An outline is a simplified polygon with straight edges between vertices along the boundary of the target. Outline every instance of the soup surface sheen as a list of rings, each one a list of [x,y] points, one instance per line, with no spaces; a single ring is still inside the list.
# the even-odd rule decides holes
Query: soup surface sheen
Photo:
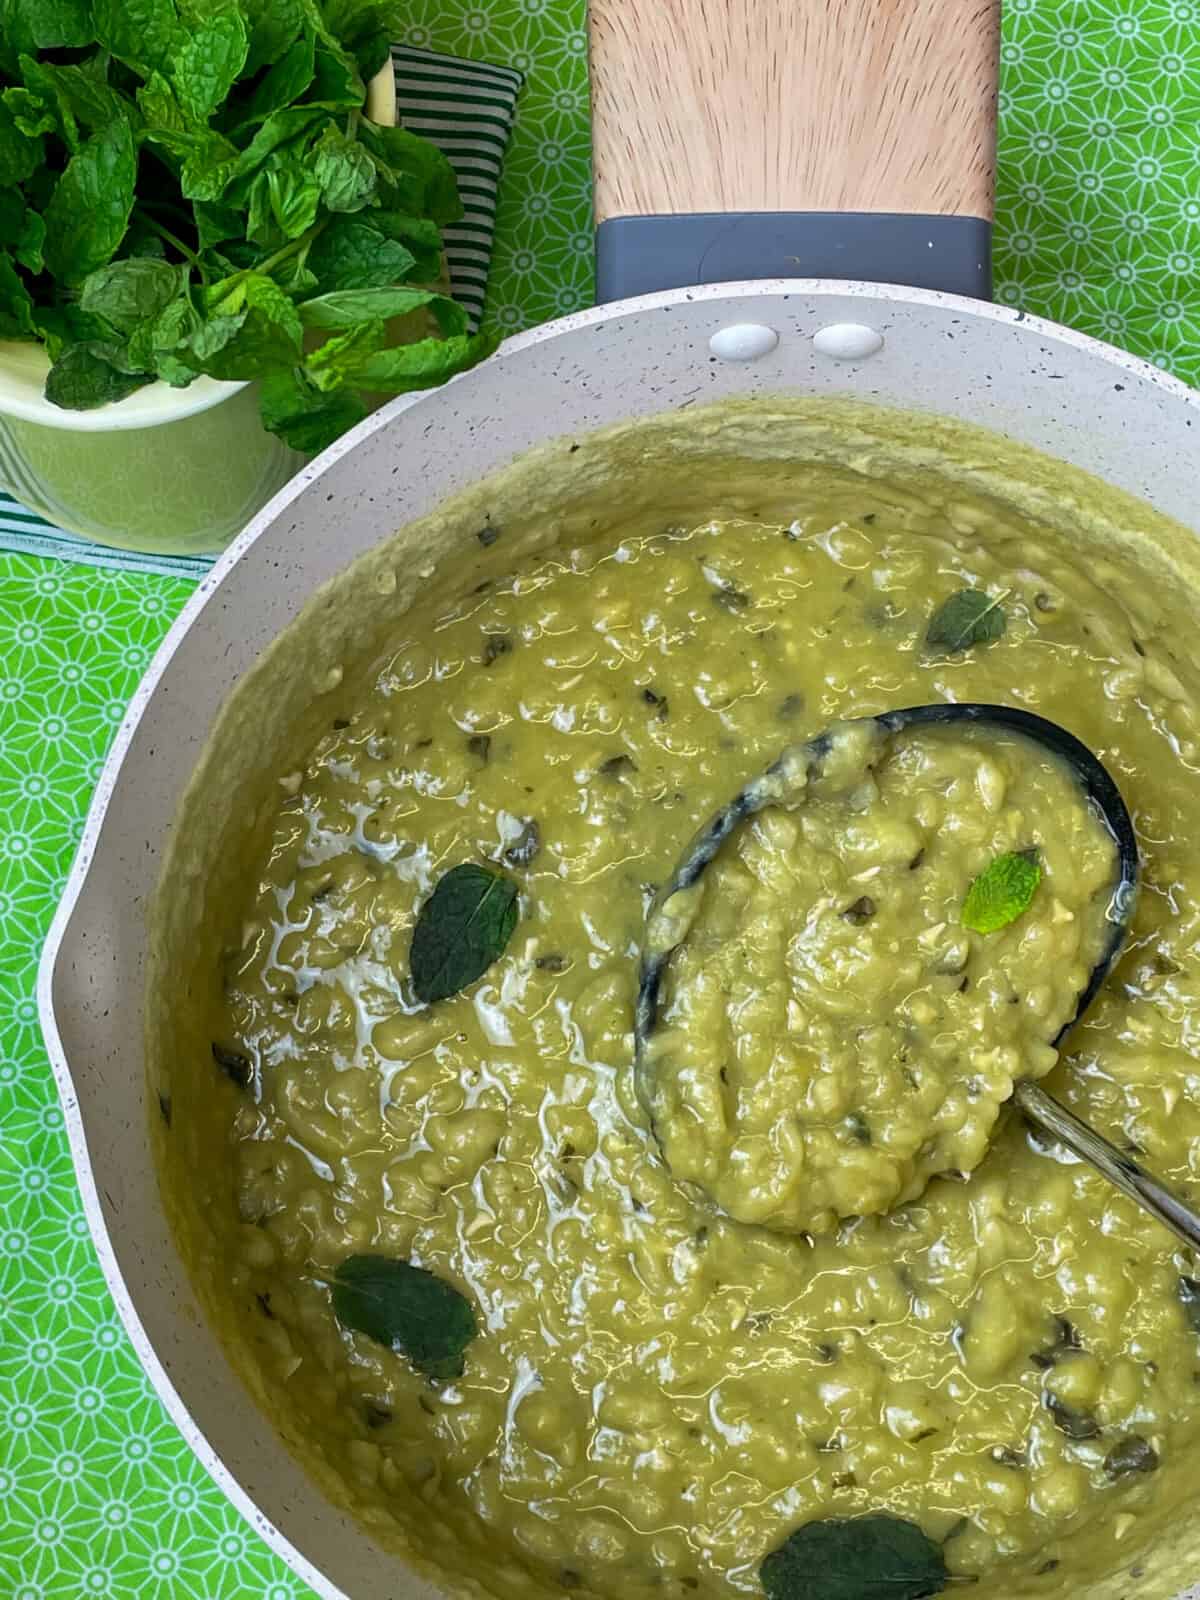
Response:
[[[646,908],[697,827],[781,749],[838,720],[946,698],[1021,704],[1067,726],[1099,752],[1121,784],[1144,846],[1144,881],[1128,952],[1045,1082],[1052,1091],[1186,1188],[1200,1169],[1197,672],[1180,650],[1189,596],[1115,547],[1080,555],[1060,533],[950,483],[900,484],[829,466],[799,466],[769,512],[668,526],[642,515],[539,555],[507,554],[502,524],[479,535],[492,576],[438,592],[397,616],[386,654],[324,696],[326,730],[298,768],[280,772],[262,846],[247,859],[209,1032],[225,1067],[198,1061],[197,1142],[185,1188],[217,1240],[206,1270],[293,1438],[342,1480],[367,1518],[456,1580],[505,1597],[570,1590],[612,1599],[758,1594],[760,1561],[805,1522],[881,1510],[916,1522],[982,1595],[1074,1595],[1136,1554],[1156,1496],[1183,1496],[1200,1424],[1200,1289],[1166,1231],[999,1105],[1022,1048],[1036,1073],[1081,972],[1078,913],[1108,872],[1049,773],[1020,776],[1011,745],[911,746],[925,820],[863,826],[856,870],[899,854],[926,891],[932,951],[1006,1005],[969,1013],[982,1046],[1010,1054],[984,1072],[963,1182],[935,1176],[910,1203],[803,1238],[734,1220],[679,1186],[660,1160],[632,1080],[632,1012]],[[329,1284],[341,1261],[360,1252],[408,1259],[457,1287],[478,1317],[461,1377],[436,1381],[334,1316]],[[519,885],[519,921],[503,955],[465,993],[425,1006],[414,999],[407,962],[416,915],[447,868],[487,862]],[[998,850],[1038,847],[1047,872],[1025,917],[986,937],[953,925],[963,889]],[[1000,602],[1003,635],[954,654],[925,646],[932,615],[964,587]],[[838,922],[837,940],[869,952],[888,927],[887,899],[855,882],[846,894],[875,898],[880,923]],[[856,1108],[838,1080],[829,1115],[863,1111],[871,1138],[888,1136],[888,1095]],[[913,1007],[928,969],[923,953],[903,991]],[[841,1192],[818,1211],[853,1209]]]

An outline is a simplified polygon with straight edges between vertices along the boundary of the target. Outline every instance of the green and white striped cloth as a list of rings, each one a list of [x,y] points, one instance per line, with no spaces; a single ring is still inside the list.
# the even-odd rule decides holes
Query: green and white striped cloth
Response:
[[[454,296],[467,308],[473,331],[482,317],[494,236],[497,193],[522,75],[512,68],[465,60],[399,44],[392,47],[399,114],[405,126],[440,147],[455,169],[464,210],[462,222],[443,231]]]
[[[464,209],[463,221],[443,233],[453,293],[466,309],[474,331],[483,314],[494,236],[497,190],[523,74],[512,68],[469,60],[397,43],[393,47],[398,113],[404,125],[442,148],[458,178]],[[48,523],[0,490],[0,549],[54,557],[99,567],[149,571],[198,579],[210,568],[212,560],[144,554],[91,543]]]

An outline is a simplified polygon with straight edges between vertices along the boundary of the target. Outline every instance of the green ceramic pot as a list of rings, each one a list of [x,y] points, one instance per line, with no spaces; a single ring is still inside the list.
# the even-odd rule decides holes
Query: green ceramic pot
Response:
[[[157,382],[119,402],[84,412],[65,411],[44,400],[42,389],[48,364],[40,346],[0,342],[0,486],[48,521],[84,538],[127,549],[181,555],[218,553],[304,461],[261,427],[255,387],[201,379],[182,391]]]

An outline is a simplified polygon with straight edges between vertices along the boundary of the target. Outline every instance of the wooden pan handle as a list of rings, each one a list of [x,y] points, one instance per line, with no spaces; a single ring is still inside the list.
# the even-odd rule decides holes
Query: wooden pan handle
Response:
[[[1000,0],[590,0],[590,26],[596,219],[702,212],[880,212],[991,217]]]

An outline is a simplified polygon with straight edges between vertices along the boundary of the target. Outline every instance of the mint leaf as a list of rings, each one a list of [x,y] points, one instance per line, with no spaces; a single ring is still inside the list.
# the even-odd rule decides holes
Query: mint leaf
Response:
[[[182,359],[213,378],[236,381],[266,376],[275,369],[292,367],[300,358],[303,329],[290,298],[266,275],[251,273],[223,294],[219,285],[210,314],[183,346]]]
[[[326,121],[327,113],[317,106],[292,106],[273,113],[263,123],[244,150],[237,156],[226,194],[210,198],[224,198],[228,203],[237,205],[245,203],[253,179],[275,151],[300,141]]]
[[[167,72],[183,37],[174,0],[94,0],[93,6],[96,36],[102,46],[118,59],[145,76],[155,70]]]
[[[518,919],[517,886],[511,879],[491,869],[466,863],[447,871],[419,912],[411,943],[410,966],[414,992],[418,1000],[427,1004],[452,996],[476,981],[505,950]]]
[[[1000,605],[1003,597],[995,598],[977,590],[965,589],[959,591],[946,600],[933,616],[926,634],[925,643],[928,648],[948,653],[963,651],[976,644],[990,643],[1002,636],[1006,627],[1006,616]]]
[[[459,303],[433,291],[398,286],[394,287],[336,291],[302,302],[298,309],[305,327],[320,329],[345,329],[366,320],[397,318],[426,307],[433,311],[444,333],[465,333],[467,320],[465,311]]]
[[[416,1370],[434,1378],[449,1379],[463,1374],[465,1349],[478,1332],[473,1305],[458,1290],[434,1274],[401,1259],[365,1254],[352,1256],[340,1263],[331,1276],[333,1310],[340,1323],[407,1357]]]
[[[125,359],[119,346],[105,343],[77,343],[69,347],[52,367],[46,379],[45,396],[52,404],[69,410],[86,410],[124,398],[150,381],[148,375],[124,371]]]
[[[61,119],[52,95],[48,96],[19,87],[11,87],[3,91],[3,102],[11,115],[18,131],[26,138],[37,139],[44,135],[61,135],[73,151],[77,146],[77,132],[72,118]]]
[[[443,254],[441,230],[431,219],[402,212],[371,208],[370,217],[372,226],[387,237],[403,244],[413,253],[414,263],[408,275],[411,281],[426,284],[436,283],[442,276]]]
[[[306,35],[296,40],[277,62],[259,80],[249,101],[239,115],[239,127],[244,128],[261,121],[299,99],[312,82],[314,71],[314,47],[312,37]]]
[[[44,160],[44,145],[40,138],[30,138],[18,128],[13,113],[0,96],[0,186],[14,186],[22,183],[41,167]]]
[[[288,240],[297,238],[312,226],[316,218],[321,198],[319,186],[301,161],[290,159],[286,153],[273,155],[264,169],[251,182],[245,232],[248,240],[272,251]]]
[[[15,189],[0,189],[0,247],[9,250],[16,263],[34,274],[40,273],[43,266],[43,251],[45,227],[42,217],[26,205],[20,192]]]
[[[444,154],[430,143],[404,128],[363,123],[359,137],[375,160],[381,176],[393,191],[394,197],[388,204],[398,210],[424,214],[440,225],[449,225],[461,219],[462,207],[453,170]]]
[[[61,48],[81,48],[93,43],[95,37],[89,0],[30,0],[0,0],[0,54],[8,50],[14,55]]]
[[[271,212],[283,236],[288,239],[296,238],[314,224],[321,201],[321,191],[318,183],[297,160],[283,162],[275,158],[267,173]]]
[[[57,182],[45,212],[46,234],[44,252],[47,269],[64,284],[75,285],[112,257],[125,233],[133,205],[136,161],[130,123],[123,114],[90,138],[71,159]]]
[[[215,201],[233,176],[239,152],[233,144],[217,131],[192,119],[181,106],[172,87],[161,74],[153,73],[137,91],[138,110],[145,123],[143,137],[159,153],[165,164],[178,174],[183,199],[204,202]]]
[[[319,185],[324,203],[331,212],[349,213],[361,210],[373,199],[376,187],[376,168],[370,156],[362,146],[335,127],[328,127],[313,147],[311,154],[313,175]]]
[[[1111,1479],[1116,1479],[1134,1474],[1147,1474],[1157,1470],[1160,1463],[1159,1455],[1152,1445],[1142,1435],[1128,1434],[1119,1439],[1106,1456],[1103,1464],[1106,1475]]]
[[[385,62],[394,27],[395,7],[390,0],[324,0],[322,9],[326,25],[348,49],[352,51],[361,71],[365,77],[373,76]]]
[[[228,96],[247,58],[248,38],[245,23],[237,11],[228,9],[216,12],[202,19],[194,28],[178,51],[172,64],[172,74],[181,106],[196,121],[205,122]]]
[[[356,394],[343,388],[323,393],[299,368],[290,371],[272,374],[262,384],[260,404],[263,425],[293,449],[305,455],[316,455],[366,416],[366,406]]]
[[[949,1578],[941,1550],[915,1523],[886,1514],[875,1514],[847,1519],[830,1518],[801,1526],[760,1564],[760,1580],[768,1600],[923,1600],[944,1590]]]
[[[335,216],[314,241],[308,257],[308,265],[315,274],[323,290],[358,289],[391,286],[405,279],[414,263],[414,256],[404,245],[386,237],[367,222]]]
[[[30,337],[36,333],[33,299],[7,251],[0,251],[0,337],[18,339]]]
[[[1192,1277],[1180,1275],[1178,1282],[1178,1293],[1187,1324],[1192,1332],[1200,1335],[1200,1280]]]
[[[90,131],[100,130],[121,114],[128,116],[135,128],[138,122],[134,102],[108,84],[91,63],[86,66],[64,65],[22,57],[20,67],[27,89],[39,91],[47,99],[53,98],[57,105],[61,125],[78,124]]]
[[[249,76],[278,61],[298,37],[302,28],[304,12],[301,0],[241,0],[240,8],[247,19],[249,30],[249,48],[246,71]]]
[[[245,230],[245,220],[240,210],[213,202],[195,201],[192,207],[199,246],[202,251],[227,240],[242,238]]]
[[[33,313],[36,336],[43,341],[51,361],[57,361],[65,349],[75,342],[94,342],[102,344],[111,339],[111,331],[104,322],[84,312],[78,305],[68,303],[54,306],[35,305]]]
[[[467,340],[463,308],[435,289],[443,270],[439,222],[460,214],[452,172],[440,151],[407,130],[377,130],[362,116],[364,77],[385,61],[395,17],[393,0],[0,0],[0,334],[43,341],[53,369],[47,390],[58,404],[75,408],[106,403],[151,376],[182,387],[204,372],[218,378],[271,380],[263,406],[267,424],[308,452],[322,447],[363,415],[362,381],[398,390],[426,386],[480,359],[492,342]],[[403,355],[388,352],[388,338],[417,337]],[[306,364],[305,329],[324,336]],[[421,338],[427,327],[447,335],[444,341]]]
[[[161,260],[146,258],[132,258],[109,263],[88,275],[82,286],[79,299],[82,309],[104,319],[119,333],[128,337],[141,322],[153,322],[178,295],[184,275],[180,269]]]
[[[493,353],[499,342],[499,335],[485,333],[468,336],[454,336],[442,339],[430,338],[381,350],[346,367],[345,379],[366,389],[389,393],[403,393],[436,385],[474,366]]]
[[[322,392],[338,388],[369,356],[382,349],[387,337],[386,323],[379,319],[358,323],[343,333],[330,337],[309,354],[305,363],[305,370],[314,385]]]
[[[1028,909],[1042,877],[1042,871],[1036,849],[1003,854],[995,859],[972,883],[965,898],[961,918],[964,927],[981,934],[988,934],[999,930],[1016,920]]]

